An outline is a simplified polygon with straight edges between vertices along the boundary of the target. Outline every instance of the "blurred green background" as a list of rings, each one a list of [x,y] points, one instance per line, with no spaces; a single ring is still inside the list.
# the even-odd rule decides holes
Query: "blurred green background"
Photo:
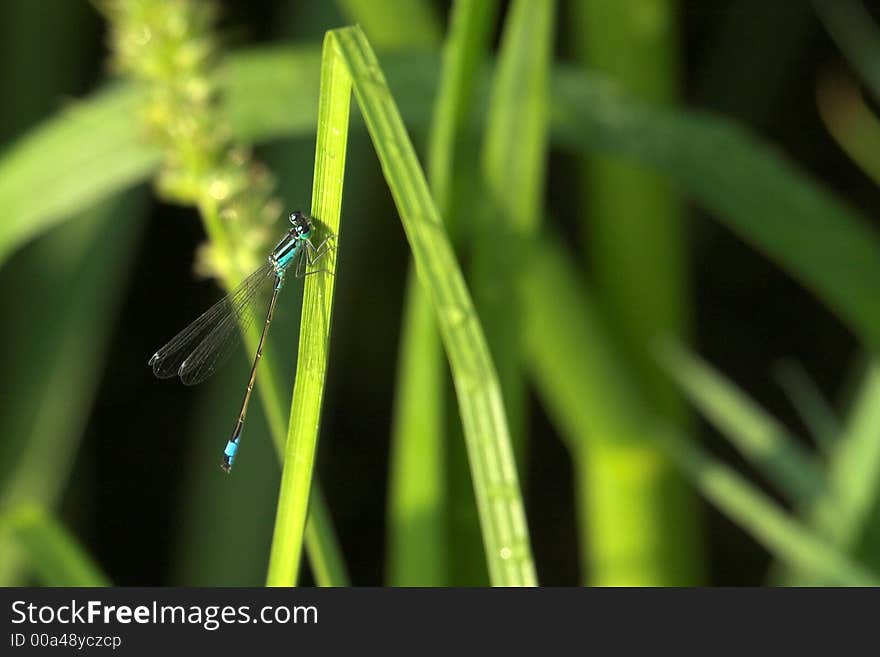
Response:
[[[563,0],[554,4],[547,111],[551,124],[534,185],[542,219],[530,240],[560,242],[616,350],[602,361],[628,373],[653,410],[747,490],[715,484],[706,469],[642,436],[617,440],[586,420],[592,443],[572,449],[572,418],[553,401],[555,366],[527,365],[521,396],[507,408],[524,435],[517,452],[538,578],[541,585],[858,583],[880,572],[876,482],[880,480],[880,395],[871,354],[880,333],[875,293],[880,255],[877,228],[880,130],[873,113],[880,89],[880,39],[869,20],[880,15],[869,3],[741,0]],[[70,222],[63,209],[13,243],[0,271],[0,509],[0,584],[56,582],[38,557],[43,514],[71,534],[111,582],[122,585],[258,585],[264,580],[280,475],[259,403],[252,406],[239,463],[230,479],[219,470],[219,455],[236,413],[251,357],[243,351],[209,382],[196,388],[154,378],[146,364],[152,352],[220,296],[216,283],[194,275],[194,254],[205,236],[196,210],[161,201],[143,174],[139,184],[83,209],[74,189]],[[447,392],[441,471],[444,482],[420,529],[396,530],[392,465],[399,456],[392,435],[409,250],[366,132],[356,128],[350,137],[329,378],[325,395],[317,471],[353,584],[488,584],[451,387]],[[31,148],[36,169],[63,150],[28,142],[43,123],[74,113],[69,129],[87,136],[94,126],[76,123],[75,110],[112,81],[106,22],[93,5],[75,0],[4,0],[0,4],[3,174],[22,170],[16,149]],[[376,49],[404,115],[423,162],[427,161],[431,100],[401,61],[429,62],[435,84],[453,3],[401,0],[376,3],[223,0],[215,33],[219,55],[274,44],[317,52],[325,30],[359,21]],[[481,304],[481,246],[470,244],[476,215],[490,213],[476,184],[489,100],[479,89],[471,100],[473,128],[461,137],[448,216],[502,379],[510,360],[492,338],[508,318]],[[269,167],[287,211],[309,208],[315,132],[304,130],[258,143],[255,154]],[[290,389],[300,291],[287,286],[269,339]],[[28,182],[0,184],[0,223],[18,212],[28,198],[51,193]],[[513,3],[502,2],[487,15],[487,57],[496,58]],[[859,574],[845,581],[808,568],[821,546]],[[563,95],[586,99],[591,116],[567,116]],[[572,336],[586,355],[604,349],[572,324]],[[594,392],[571,378],[569,390],[582,395],[586,415]],[[540,317],[524,322],[530,340],[540,340]],[[565,294],[545,290],[550,302],[567,308]],[[542,346],[522,347],[527,361],[540,357]],[[676,340],[657,357],[657,337]],[[430,549],[408,541],[413,530]],[[580,363],[580,351],[557,353]],[[506,145],[515,158],[517,134]]]

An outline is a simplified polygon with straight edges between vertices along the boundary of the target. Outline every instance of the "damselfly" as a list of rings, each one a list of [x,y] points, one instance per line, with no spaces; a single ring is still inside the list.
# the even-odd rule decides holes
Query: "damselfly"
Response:
[[[265,264],[252,273],[233,291],[214,305],[156,352],[149,361],[155,375],[160,378],[179,376],[185,385],[195,385],[207,379],[235,348],[242,333],[248,329],[254,317],[255,304],[261,297],[260,292],[268,281],[274,281],[263,326],[240,411],[233,430],[225,448],[221,466],[227,473],[231,470],[239,445],[248,405],[269,327],[279,293],[283,285],[286,273],[291,266],[297,278],[324,270],[306,272],[306,267],[314,264],[330,249],[332,236],[327,236],[317,247],[310,241],[314,233],[313,219],[300,212],[293,212],[289,217],[292,227],[272,251]]]

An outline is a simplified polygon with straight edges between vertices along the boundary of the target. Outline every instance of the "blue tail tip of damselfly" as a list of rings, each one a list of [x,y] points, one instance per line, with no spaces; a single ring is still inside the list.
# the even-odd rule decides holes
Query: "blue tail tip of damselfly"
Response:
[[[238,433],[235,437],[229,440],[224,450],[223,458],[221,464],[221,468],[225,473],[230,474],[237,453],[240,437]]]

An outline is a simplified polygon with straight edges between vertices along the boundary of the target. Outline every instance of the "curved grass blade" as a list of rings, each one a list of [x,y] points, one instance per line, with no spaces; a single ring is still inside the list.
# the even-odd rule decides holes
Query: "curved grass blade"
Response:
[[[23,505],[13,509],[0,516],[0,537],[11,537],[17,542],[26,560],[35,571],[44,586],[69,587],[102,587],[110,585],[110,581],[91,558],[67,531],[39,507],[31,505]]]
[[[880,29],[870,13],[860,0],[813,0],[813,4],[822,22],[829,33],[870,88],[875,98],[880,99]]]
[[[430,300],[410,266],[399,350],[399,363],[396,383],[389,482],[387,582],[397,586],[439,586],[449,583],[449,554],[466,553],[468,561],[480,538],[476,520],[465,527],[449,524],[453,517],[446,510],[454,501],[447,486],[447,470],[465,459],[452,459],[446,452],[455,448],[446,432],[446,371],[440,338]],[[453,6],[429,137],[428,178],[440,215],[446,220],[452,213],[456,152],[470,113],[476,112],[472,99],[481,58],[486,57],[497,7],[496,0],[457,0]],[[473,508],[473,495],[466,473],[462,477],[462,497]]]
[[[399,213],[422,285],[428,292],[433,305],[449,359],[463,423],[491,581],[496,585],[534,585],[536,580],[528,532],[497,375],[458,264],[398,109],[375,55],[362,32],[356,27],[332,31],[328,35],[328,43],[351,73],[352,86]]]
[[[12,283],[4,286],[4,308],[11,312],[13,306],[25,323],[17,323],[12,313],[4,327],[16,358],[3,358],[3,379],[16,382],[15,404],[7,405],[0,416],[0,449],[6,455],[2,472],[0,508],[10,509],[26,503],[53,510],[66,486],[101,377],[111,334],[143,222],[143,190],[137,190],[107,202],[42,238],[4,272]],[[0,587],[21,584],[22,564],[0,543]]]
[[[449,241],[429,193],[427,183],[377,60],[361,30],[345,28],[328,32],[325,43],[317,148],[313,214],[337,234],[350,97],[353,88],[399,211],[423,286],[428,290],[440,323],[456,386],[471,459],[472,474],[483,527],[487,559],[493,583],[500,585],[530,585],[536,582],[529,540],[497,379],[485,341]],[[331,277],[311,277],[321,281],[307,281],[303,312],[303,325],[286,454],[267,582],[271,585],[290,585],[296,582],[316,444],[327,354],[332,285]],[[326,266],[332,271],[336,260]]]
[[[786,428],[723,376],[676,342],[669,340],[661,343],[657,350],[657,355],[666,372],[698,410],[727,437],[743,456],[755,465],[798,508],[806,508],[822,495],[826,484],[825,477],[818,462]]]

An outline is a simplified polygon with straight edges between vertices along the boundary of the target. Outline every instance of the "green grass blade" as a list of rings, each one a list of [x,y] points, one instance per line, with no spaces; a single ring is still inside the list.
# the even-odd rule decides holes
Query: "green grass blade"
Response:
[[[677,481],[678,475],[666,469],[667,456],[658,453],[655,439],[656,425],[642,421],[652,410],[636,388],[626,366],[609,343],[602,314],[587,299],[572,265],[564,260],[560,246],[545,244],[547,237],[531,252],[532,263],[524,294],[524,342],[530,374],[543,405],[570,450],[576,471],[585,473],[589,460],[599,459],[614,466],[603,471],[591,470],[596,476],[575,478],[582,582],[604,582],[611,577],[616,585],[640,586],[658,579],[657,562],[672,564],[679,556],[671,553],[671,542],[658,540],[663,534],[655,524],[667,522],[663,513],[670,503],[667,492],[675,493],[681,485],[667,486],[668,481]],[[638,502],[624,513],[614,512],[620,498]],[[594,563],[602,563],[602,579],[590,569]],[[682,581],[682,571],[676,571],[668,581]],[[644,496],[647,490],[655,491],[654,495]],[[595,540],[598,532],[603,536],[601,541]]]
[[[841,74],[836,76],[829,75],[820,81],[817,92],[820,114],[825,125],[838,144],[847,154],[876,184],[880,185],[880,121],[865,101],[857,83],[845,75]]]
[[[453,6],[448,35],[444,50],[429,136],[428,169],[429,182],[438,208],[445,221],[449,221],[448,213],[453,204],[453,185],[457,147],[466,136],[466,129],[475,112],[473,101],[477,85],[481,78],[483,60],[488,59],[488,50],[498,8],[498,0],[456,0]]]
[[[110,586],[110,581],[82,548],[68,532],[38,506],[24,505],[16,507],[0,516],[0,536],[14,540],[18,545],[28,563],[34,569],[43,586],[74,587],[95,587]]]
[[[27,502],[51,510],[64,490],[100,380],[109,339],[141,226],[141,194],[130,194],[106,203],[46,236],[19,259],[10,263],[5,273],[13,283],[4,291],[2,304],[10,314],[4,325],[6,345],[15,345],[14,353],[6,353],[4,377],[17,382],[15,402],[6,405],[0,418],[0,447],[5,455],[0,492],[0,506],[7,509]],[[11,585],[17,580],[20,562],[6,555],[0,561],[0,584]]]
[[[267,579],[268,586],[293,586],[297,580],[315,458],[329,349],[330,328],[336,261],[334,250],[320,264],[329,273],[306,278],[303,301],[299,349],[287,441],[284,452],[282,476]],[[319,103],[312,213],[332,235],[339,235],[351,92],[351,75],[335,49],[332,33],[328,33],[325,42]]]
[[[682,200],[660,173],[598,155],[583,160],[580,188],[582,236],[598,300],[652,396],[660,404],[666,418],[685,429],[689,419],[678,395],[658,368],[647,348],[657,334],[685,336],[688,331],[690,300],[686,233]],[[651,459],[656,477],[645,475],[637,480],[620,478],[621,490],[614,492],[615,472],[640,472],[650,449],[616,451],[608,444],[580,460],[585,469],[576,471],[575,479],[601,479],[607,483],[602,497],[610,506],[579,520],[591,541],[581,548],[595,584],[610,585],[635,579],[629,568],[637,571],[642,584],[693,584],[702,578],[701,536],[691,494],[680,481],[678,491],[667,494],[675,485],[674,466],[658,453]],[[675,0],[575,0],[572,7],[573,19],[567,24],[583,70],[600,71],[650,105],[674,105],[679,95],[679,3]],[[593,520],[618,517],[618,523],[633,524],[648,512],[641,504],[653,505],[668,499],[668,507],[659,511],[667,521],[650,525],[657,535],[636,534],[651,544],[669,544],[664,550],[629,548],[629,553],[646,558],[646,562],[618,558],[619,551],[603,543],[618,541],[617,532],[609,533],[607,525],[591,527]],[[664,553],[678,555],[677,561],[658,559]],[[622,465],[629,455],[635,459],[632,469]],[[656,485],[668,489],[662,493],[651,489]]]
[[[634,382],[625,358],[619,356],[615,345],[583,286],[558,245],[546,240],[536,247],[534,263],[526,290],[527,348],[531,369],[540,395],[550,415],[577,458],[581,447],[601,436],[642,438],[650,435],[679,466],[705,496],[787,564],[821,572],[835,583],[869,585],[878,582],[878,576],[852,561],[820,536],[791,518],[756,488],[664,424],[653,412],[644,395]],[[641,443],[632,441],[637,449]]]
[[[411,267],[408,277],[395,399],[388,512],[388,582],[395,586],[448,584],[447,480],[446,469],[453,464],[446,456],[445,436],[446,402],[445,371],[441,344],[429,298]],[[485,56],[497,3],[493,0],[458,0],[453,6],[430,133],[428,176],[440,216],[448,218],[452,207],[452,185],[456,149],[473,106],[471,102],[480,61]],[[467,542],[457,528],[453,528],[457,546]],[[468,495],[459,496],[473,504],[469,481],[464,481]]]
[[[842,427],[840,419],[820,390],[801,365],[793,361],[784,361],[776,365],[774,373],[776,378],[820,449],[827,455],[842,432]]]
[[[306,524],[304,539],[311,568],[315,582],[321,587],[337,587],[350,586],[346,565],[342,557],[327,504],[320,486],[313,482],[309,507],[309,516]]]
[[[372,49],[359,29],[347,28],[329,33],[341,58],[351,72],[354,92],[400,215],[422,285],[428,292],[435,310],[450,363],[465,433],[491,580],[495,585],[530,585],[536,582],[525,517],[498,382],[485,340],[448,237],[429,192],[428,186],[403,122]]]
[[[485,215],[473,223],[471,280],[476,304],[499,376],[517,462],[523,465],[525,456],[526,394],[520,351],[521,333],[519,280],[527,274],[528,258],[523,257],[538,231],[545,179],[547,140],[547,89],[553,42],[554,4],[551,0],[515,0],[508,10],[490,102],[482,159],[488,202]]]
[[[792,501],[800,508],[804,508],[818,498],[824,490],[825,477],[815,459],[780,423],[718,372],[674,342],[665,340],[658,348],[658,355],[667,372],[695,407],[729,439],[731,443]]]
[[[852,549],[864,532],[865,524],[878,500],[880,476],[880,373],[880,360],[873,358],[870,363],[842,435],[836,443],[830,457],[828,468],[828,488],[826,496],[817,501],[813,515],[814,527],[835,544],[845,549]]]
[[[725,513],[788,566],[811,572],[835,585],[858,586],[878,586],[880,575],[856,563],[818,533],[798,522],[750,483],[694,445],[673,434],[662,435],[662,445],[707,499]]]
[[[573,147],[590,149],[661,170],[739,235],[778,264],[820,298],[868,344],[880,344],[880,307],[874,301],[876,294],[874,281],[880,280],[880,241],[863,217],[732,122],[703,115],[654,109],[625,100],[625,96],[607,85],[591,85],[566,74],[557,78],[556,95],[557,126],[579,124],[579,130],[559,131],[561,141]]]
[[[130,87],[119,87],[100,92],[87,101],[73,105],[5,151],[0,159],[0,202],[5,218],[0,224],[0,263],[20,244],[60,221],[71,217],[113,194],[146,178],[159,162],[159,153],[138,143],[135,116],[143,100],[143,96]]]
[[[880,28],[860,0],[812,0],[816,10],[829,33],[867,84],[876,98],[880,98]]]
[[[448,583],[447,548],[448,550],[445,427],[445,364],[432,306],[410,268],[400,344],[400,358],[396,386],[390,462],[388,502],[386,576],[388,584],[394,586],[442,586]]]

